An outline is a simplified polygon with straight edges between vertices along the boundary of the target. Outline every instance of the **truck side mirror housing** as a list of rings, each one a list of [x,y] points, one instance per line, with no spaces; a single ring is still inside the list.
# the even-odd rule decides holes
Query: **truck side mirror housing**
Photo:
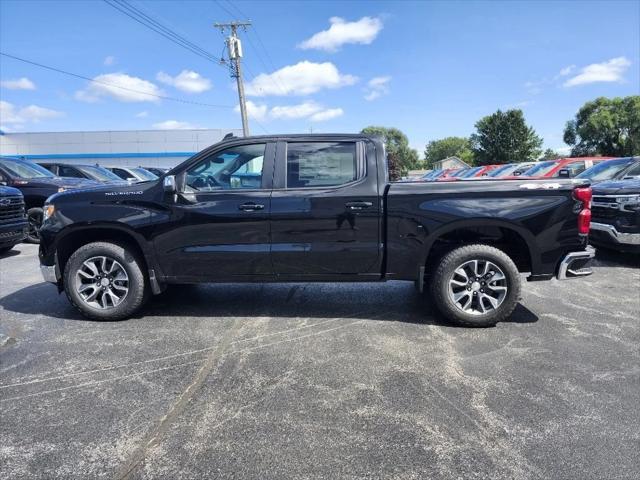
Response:
[[[177,192],[176,181],[176,179],[174,175],[168,175],[164,177],[163,182],[163,190],[167,193],[172,193],[172,194]]]
[[[570,178],[570,171],[567,169],[560,169],[558,172],[558,177],[561,178]]]

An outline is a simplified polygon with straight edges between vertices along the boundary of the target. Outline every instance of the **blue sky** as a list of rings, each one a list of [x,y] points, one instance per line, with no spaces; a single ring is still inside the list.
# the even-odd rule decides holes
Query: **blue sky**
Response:
[[[640,1],[427,2],[267,1],[150,1],[129,0],[130,4],[217,57],[223,50],[223,36],[213,28],[213,22],[250,18],[256,27],[242,34],[253,133],[324,132],[355,132],[370,124],[398,127],[408,135],[412,146],[422,151],[427,141],[452,135],[469,136],[477,119],[498,109],[523,108],[526,119],[551,148],[563,147],[562,128],[584,102],[598,97],[640,94]],[[0,50],[4,52],[104,82],[91,83],[0,56],[0,125],[7,131],[46,131],[167,128],[173,127],[240,128],[236,91],[227,70],[168,41],[101,1],[0,1]],[[159,99],[146,93],[225,107],[218,108]],[[113,88],[112,84],[142,92]]]

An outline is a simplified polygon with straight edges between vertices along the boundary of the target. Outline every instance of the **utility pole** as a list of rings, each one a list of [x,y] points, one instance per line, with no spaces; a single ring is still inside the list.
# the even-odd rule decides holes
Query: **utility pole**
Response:
[[[219,29],[223,34],[227,28],[230,33],[226,40],[226,47],[228,51],[230,75],[232,78],[236,78],[239,100],[240,111],[242,120],[243,132],[244,137],[249,136],[249,129],[245,96],[241,65],[242,51],[241,42],[237,34],[238,27],[243,28],[246,32],[246,28],[251,25],[251,21],[243,22],[234,21],[229,23],[215,23],[214,27]],[[221,59],[221,63],[226,63],[224,59]]]

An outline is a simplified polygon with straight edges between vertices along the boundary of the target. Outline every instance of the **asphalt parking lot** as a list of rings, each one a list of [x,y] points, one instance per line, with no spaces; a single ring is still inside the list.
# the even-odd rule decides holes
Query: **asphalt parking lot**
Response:
[[[0,260],[0,468],[3,478],[398,478],[637,478],[640,467],[640,259],[611,253],[598,255],[594,276],[582,280],[525,284],[524,298],[510,321],[485,330],[456,328],[441,322],[410,284],[214,285],[172,288],[149,304],[140,317],[110,324],[84,320],[54,288],[40,279],[36,246],[22,245]]]

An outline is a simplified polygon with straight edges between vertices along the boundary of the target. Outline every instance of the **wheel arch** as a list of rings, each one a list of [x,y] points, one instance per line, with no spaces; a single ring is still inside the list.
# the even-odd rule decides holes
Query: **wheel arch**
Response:
[[[133,249],[135,252],[144,263],[142,266],[146,275],[149,275],[149,271],[157,268],[153,259],[149,254],[149,248],[145,239],[135,232],[125,226],[109,224],[93,225],[83,225],[68,227],[60,232],[56,241],[56,253],[59,272],[63,272],[67,262],[70,257],[76,250],[84,245],[94,242],[101,241],[109,241],[126,245]]]
[[[444,225],[430,234],[425,241],[425,246],[419,267],[426,267],[426,272],[430,271],[432,266],[440,257],[453,249],[466,244],[486,244],[500,249],[510,256],[521,272],[536,270],[539,260],[534,236],[526,229],[506,221],[495,219],[479,219],[475,220],[461,220]]]

